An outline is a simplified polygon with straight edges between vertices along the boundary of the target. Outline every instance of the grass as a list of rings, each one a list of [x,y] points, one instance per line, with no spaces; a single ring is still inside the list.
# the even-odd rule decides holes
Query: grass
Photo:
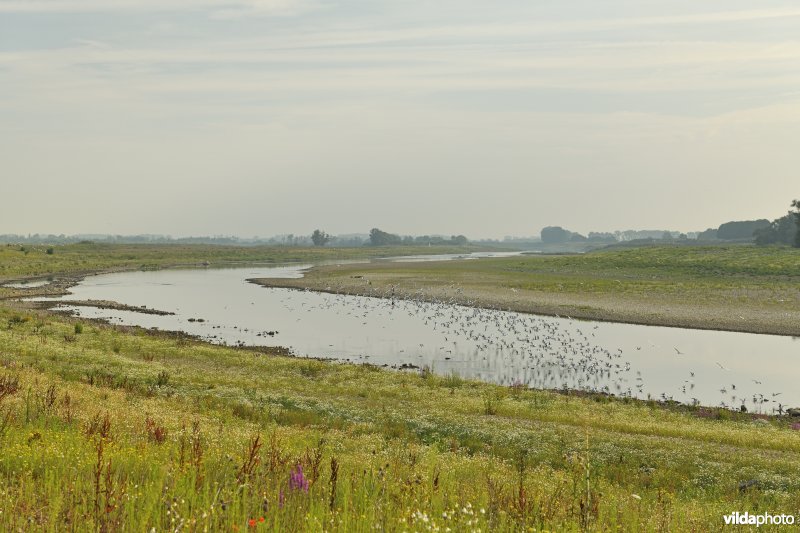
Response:
[[[107,269],[154,269],[185,265],[197,266],[205,262],[213,266],[221,266],[259,262],[273,263],[318,261],[348,259],[362,259],[403,255],[451,253],[463,253],[481,249],[470,246],[450,246],[432,247],[410,246],[343,248],[325,247],[296,247],[262,246],[244,247],[211,245],[137,244],[128,245],[95,243],[86,243],[58,246],[0,244],[0,280],[40,276],[79,274]]]
[[[180,336],[121,328],[36,311],[0,307],[0,531],[195,531],[540,530],[561,531],[654,530],[702,531],[722,529],[722,515],[735,511],[795,513],[800,509],[800,433],[789,418],[761,418],[723,410],[683,407],[589,395],[572,395],[487,384],[429,372],[401,373],[370,367],[285,357],[267,350],[245,350],[211,345]],[[793,283],[797,274],[796,257],[781,249],[728,248],[675,251],[660,249],[603,252],[580,257],[521,258],[413,266],[430,276],[491,274],[496,281],[539,283],[575,276],[601,283],[606,279],[687,283],[691,288],[713,283]],[[225,260],[258,252],[231,250],[209,260],[199,248],[184,252],[146,248],[129,260],[117,247],[109,253],[57,247],[52,255],[26,256],[32,263],[2,264],[16,276],[115,267],[134,268],[154,262],[164,266],[180,261]],[[73,253],[87,262],[74,265],[66,258]],[[379,287],[379,270],[366,274]],[[39,262],[61,258],[57,268]],[[281,255],[265,250],[260,260]],[[441,286],[454,294],[454,281]]]
[[[649,247],[601,250],[582,255],[558,256],[524,256],[461,261],[330,266],[315,268],[302,280],[281,280],[280,285],[386,296],[393,288],[398,296],[445,299],[491,307],[547,314],[559,314],[582,318],[662,325],[800,335],[800,249],[778,247],[732,246],[655,246]]]
[[[671,410],[652,404],[499,387],[445,375],[396,373],[368,367],[289,358],[253,351],[220,347],[180,338],[86,323],[78,336],[72,320],[43,314],[24,315],[3,309],[0,320],[0,529],[51,531],[182,529],[197,530],[329,530],[538,529],[563,530],[645,529],[718,529],[722,514],[735,510],[796,510],[800,505],[800,435],[779,419],[760,424],[734,413]],[[309,489],[289,486],[299,464]],[[753,480],[752,486],[740,492],[739,485]]]
[[[785,286],[796,285],[800,277],[800,251],[792,248],[736,246],[714,246],[710,247],[647,247],[619,250],[602,250],[583,255],[487,258],[476,261],[457,261],[429,263],[374,265],[364,269],[362,265],[350,265],[336,270],[341,277],[350,275],[351,271],[373,270],[380,273],[397,273],[399,280],[405,277],[420,279],[437,278],[443,284],[451,284],[465,278],[472,280],[476,275],[489,276],[487,284],[498,283],[504,287],[546,292],[615,293],[648,294],[654,291],[666,294],[698,290]]]

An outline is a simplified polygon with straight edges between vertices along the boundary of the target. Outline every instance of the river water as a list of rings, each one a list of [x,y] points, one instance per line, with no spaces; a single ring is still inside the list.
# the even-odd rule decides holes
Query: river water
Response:
[[[721,405],[768,413],[800,404],[800,340],[790,337],[596,322],[477,309],[457,305],[339,295],[263,287],[250,283],[247,279],[301,277],[309,265],[133,272],[86,277],[64,300],[108,300],[176,313],[168,316],[86,307],[65,307],[77,316],[106,319],[114,323],[190,333],[219,344],[284,346],[299,356],[318,357],[399,368],[429,368],[436,372],[504,384],[544,388],[570,388],[709,405]]]

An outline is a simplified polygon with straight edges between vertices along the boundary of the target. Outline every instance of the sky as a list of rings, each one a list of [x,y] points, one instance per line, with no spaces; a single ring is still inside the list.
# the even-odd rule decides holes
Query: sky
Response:
[[[319,227],[333,234],[369,231],[373,227],[400,234],[464,234],[472,238],[536,235],[543,226],[558,225],[580,232],[637,229],[703,230],[728,220],[781,217],[800,191],[800,3],[792,1],[696,0],[437,0],[0,0],[0,233],[83,233],[264,236],[284,233],[305,234]]]

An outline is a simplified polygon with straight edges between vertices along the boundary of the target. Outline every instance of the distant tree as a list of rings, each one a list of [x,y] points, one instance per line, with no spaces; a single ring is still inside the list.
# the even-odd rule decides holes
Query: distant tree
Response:
[[[790,213],[780,218],[773,221],[769,226],[759,229],[754,232],[755,242],[758,245],[781,244],[792,245],[794,244],[798,228],[794,214]]]
[[[451,236],[451,242],[455,245],[459,246],[463,246],[467,244],[468,243],[468,239],[463,235],[460,235],[456,236]]]
[[[702,232],[697,235],[697,239],[702,241],[715,240],[717,239],[717,229],[710,228]]]
[[[572,242],[585,242],[588,240],[585,236],[578,233],[572,232],[570,235],[569,241]]]
[[[758,245],[782,244],[800,247],[800,200],[794,200],[790,206],[794,209],[786,214],[786,215],[771,222],[768,226],[758,229],[754,232],[755,242]]]
[[[603,242],[610,243],[617,242],[617,237],[613,233],[593,232],[588,233],[588,241],[593,242]]]
[[[662,235],[661,239],[665,241],[671,241],[673,238],[671,232],[667,231],[665,231]]]
[[[764,218],[759,220],[743,221],[734,221],[725,223],[720,226],[717,231],[717,238],[723,240],[741,240],[753,238],[755,231],[770,226],[770,222]]]
[[[795,220],[795,227],[796,225],[795,233],[795,237],[794,241],[793,246],[800,248],[800,200],[793,200],[791,207],[795,210],[791,213]]]
[[[328,234],[320,229],[315,229],[311,236],[312,243],[316,246],[324,246],[331,241],[332,237]]]
[[[570,239],[571,232],[559,226],[550,226],[542,229],[540,234],[542,242],[550,244],[565,243]]]
[[[396,245],[402,243],[402,238],[398,235],[385,232],[377,228],[373,228],[370,232],[369,236],[370,238],[370,245],[375,246]]]
[[[774,244],[778,242],[778,233],[774,225],[764,228],[759,229],[754,232],[754,241],[756,245],[765,245]]]

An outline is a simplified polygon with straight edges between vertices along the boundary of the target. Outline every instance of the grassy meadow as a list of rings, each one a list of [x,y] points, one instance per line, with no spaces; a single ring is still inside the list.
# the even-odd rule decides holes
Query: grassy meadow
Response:
[[[300,262],[346,259],[350,260],[420,254],[466,253],[482,249],[474,246],[406,246],[349,248],[270,246],[255,246],[249,247],[210,245],[140,244],[109,244],[88,242],[61,246],[0,244],[0,281],[38,276],[80,274],[110,269],[151,269],[181,266],[197,266],[207,262],[211,266],[229,266],[238,264]]]
[[[768,418],[715,409],[671,406],[657,403],[501,387],[428,372],[399,373],[372,367],[286,357],[276,351],[239,349],[212,345],[176,335],[81,321],[42,311],[19,309],[0,303],[0,530],[7,531],[545,531],[706,531],[723,529],[722,516],[733,511],[800,513],[800,425],[787,418]],[[518,268],[558,269],[582,258],[566,257],[529,267],[530,258],[514,258]],[[82,255],[88,262],[74,270],[117,267],[99,251]],[[2,264],[19,275],[48,273],[38,257],[27,272],[23,263]],[[54,252],[63,273],[73,269],[58,248]],[[157,259],[139,257],[134,250],[130,265],[149,264]],[[513,262],[487,260],[503,274]],[[666,265],[663,271],[680,277],[679,266]],[[193,261],[214,260],[198,251]],[[658,268],[632,267],[656,274]]]

